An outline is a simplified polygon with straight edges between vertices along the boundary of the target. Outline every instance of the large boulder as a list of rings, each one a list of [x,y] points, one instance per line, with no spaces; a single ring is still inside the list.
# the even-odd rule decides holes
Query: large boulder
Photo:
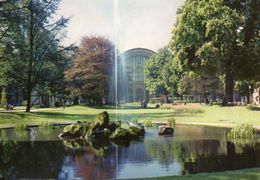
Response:
[[[106,127],[111,131],[109,132],[114,132],[117,128],[121,126],[121,122],[119,121],[117,122],[109,122],[108,126]]]
[[[94,122],[91,123],[87,130],[85,134],[85,138],[89,139],[90,138],[109,138],[109,137],[113,131],[114,132],[119,126],[117,123],[113,122],[109,122],[109,116],[107,112],[106,111],[99,113],[96,118]]]
[[[136,137],[144,136],[145,135],[145,131],[144,128],[139,128],[134,126],[130,126],[129,128],[132,132],[133,136]]]
[[[98,122],[94,122],[92,123],[91,123],[86,132],[85,137],[88,138],[93,138],[97,132],[101,130],[102,129],[99,123]]]
[[[75,139],[77,140],[73,139],[65,139],[67,140],[63,140],[63,144],[67,147],[71,149],[81,149],[83,146],[82,141],[79,140],[81,139]]]
[[[63,130],[63,132],[58,136],[61,138],[74,138],[81,137],[83,134],[83,124],[81,123],[75,123],[64,127]]]
[[[99,113],[96,117],[95,123],[96,122],[97,124],[98,122],[101,127],[102,128],[106,128],[109,124],[109,116],[107,112],[108,111],[106,111]]]
[[[159,131],[158,134],[161,135],[173,135],[174,131],[174,130],[171,126],[161,125],[158,127]]]
[[[127,141],[133,139],[134,135],[133,131],[132,131],[129,129],[127,129],[119,127],[120,128],[118,128],[110,135],[110,139],[116,140]]]

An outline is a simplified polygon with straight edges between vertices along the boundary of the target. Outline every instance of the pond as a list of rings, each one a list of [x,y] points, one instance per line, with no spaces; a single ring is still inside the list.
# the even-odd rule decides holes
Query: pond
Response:
[[[61,127],[48,129],[32,128],[29,130],[14,130],[12,129],[0,130],[0,178],[7,179],[27,178],[66,179],[120,179],[129,178],[152,177],[175,175],[179,176],[203,172],[212,172],[255,167],[260,167],[260,143],[259,139],[255,142],[247,145],[230,143],[226,138],[227,129],[197,126],[188,126],[180,125],[175,128],[175,136],[158,136],[156,128],[146,128],[146,134],[144,140],[133,141],[129,144],[116,144],[108,142],[92,142],[78,139],[73,141],[62,141],[56,137],[61,131]]]

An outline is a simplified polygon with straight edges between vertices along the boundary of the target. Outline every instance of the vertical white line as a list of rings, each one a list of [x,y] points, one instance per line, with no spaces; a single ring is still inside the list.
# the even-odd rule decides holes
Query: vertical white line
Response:
[[[118,106],[117,108],[118,102],[118,90],[117,92],[118,86],[118,49],[117,51],[118,45],[118,17],[119,19],[118,12],[119,9],[118,4],[118,0],[113,0],[113,8],[114,6],[113,12],[114,30],[114,38],[115,48],[114,53],[115,67],[115,94],[116,112],[116,122],[118,119],[117,120],[118,112]],[[118,147],[116,147],[116,180],[118,177]]]

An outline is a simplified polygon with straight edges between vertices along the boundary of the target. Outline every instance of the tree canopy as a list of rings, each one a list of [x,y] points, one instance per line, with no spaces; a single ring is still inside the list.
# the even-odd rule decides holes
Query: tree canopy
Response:
[[[110,85],[112,85],[112,79],[113,75],[112,75],[114,67],[114,45],[107,39],[103,37],[99,36],[88,36],[82,38],[81,43],[78,49],[76,57],[72,63],[72,67],[65,72],[65,77],[69,84],[70,84],[71,90],[75,95],[80,95],[97,104],[102,104],[102,99],[108,100]]]
[[[192,71],[203,76],[213,74],[223,77],[224,83],[225,95],[228,101],[233,101],[234,80],[241,79],[242,77],[251,79],[259,76],[259,42],[259,22],[259,10],[257,14],[256,11],[257,3],[259,9],[259,2],[256,0],[248,0],[244,2],[219,0],[187,0],[182,8],[179,8],[177,22],[174,27],[172,33],[172,38],[170,46],[172,50],[175,54],[175,58],[179,61],[184,71]]]
[[[0,52],[2,52],[0,56],[0,64],[7,65],[3,68],[6,70],[2,79],[8,84],[16,85],[21,88],[23,88],[26,93],[27,106],[26,111],[30,112],[31,104],[31,98],[33,89],[38,85],[43,84],[44,81],[48,80],[46,73],[48,70],[58,66],[60,61],[64,62],[64,59],[62,55],[65,51],[71,49],[60,46],[60,42],[65,36],[63,29],[66,27],[68,20],[62,17],[56,21],[53,19],[60,0],[27,0],[15,1],[7,0],[2,3],[3,7],[2,15],[0,22],[2,24],[0,33],[1,37]]]

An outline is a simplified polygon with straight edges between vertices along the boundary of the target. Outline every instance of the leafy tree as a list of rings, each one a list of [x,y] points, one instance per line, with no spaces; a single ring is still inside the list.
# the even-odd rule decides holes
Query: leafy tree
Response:
[[[222,89],[221,91],[222,84],[219,78],[215,76],[213,75],[215,74],[204,76],[203,76],[190,72],[185,72],[179,82],[178,90],[181,96],[186,94],[198,96],[202,97],[204,103],[209,103],[209,96],[211,95],[212,98],[215,99],[215,97],[220,96],[223,94]]]
[[[166,88],[169,93],[169,94],[173,95],[178,96],[182,95],[182,93],[183,92],[179,91],[180,81],[183,75],[183,72],[182,68],[179,63],[176,59],[177,58],[172,58],[170,59],[172,60],[165,64],[165,65],[162,72],[162,77]]]
[[[21,1],[9,1],[12,2],[8,6],[7,10],[11,12],[15,12],[16,18],[7,15],[5,19],[10,19],[11,24],[6,23],[5,28],[2,29],[5,35],[5,40],[9,42],[4,44],[4,52],[1,60],[7,63],[10,67],[7,73],[7,77],[8,83],[14,83],[21,84],[21,86],[25,88],[27,103],[26,111],[29,112],[31,107],[31,99],[32,91],[41,80],[46,69],[51,67],[50,65],[57,61],[58,55],[68,48],[61,47],[59,44],[63,37],[65,36],[63,30],[68,20],[62,17],[58,20],[54,22],[53,17],[57,9],[60,0],[48,0],[44,1],[40,0],[23,0]]]
[[[150,58],[146,63],[144,69],[145,79],[145,83],[146,87],[150,94],[157,95],[165,95],[167,99],[168,94],[169,95],[179,95],[178,87],[182,74],[182,69],[179,64],[178,61],[174,60],[172,51],[167,47],[166,47],[159,49],[158,53],[150,57]]]
[[[94,103],[98,104],[102,104],[102,98],[108,100],[109,91],[110,87],[109,87],[112,83],[112,76],[114,60],[114,45],[107,39],[103,37],[99,36],[95,37],[94,35],[89,37],[83,37],[75,59],[74,59],[72,63],[72,67],[65,72],[65,78],[69,83],[72,91],[74,95],[81,96],[93,101]]]
[[[259,60],[259,54],[255,53],[253,60],[250,61],[238,53],[240,50],[249,52],[253,51],[254,52],[259,51],[259,45],[252,40],[254,38],[249,38],[252,43],[250,46],[244,46],[245,43],[242,43],[241,39],[247,39],[247,31],[250,20],[245,24],[245,15],[249,13],[253,16],[247,19],[254,19],[254,23],[251,23],[251,25],[257,22],[253,10],[253,6],[247,10],[235,5],[239,1],[209,0],[187,0],[184,6],[179,10],[178,15],[177,22],[173,30],[171,48],[176,53],[176,57],[185,71],[192,71],[200,75],[205,76],[210,74],[221,75],[224,79],[225,95],[228,101],[233,101],[233,97],[234,79],[239,78],[238,74],[241,72],[240,77],[245,76],[242,69],[247,72],[252,64],[254,69],[252,76],[256,77],[255,73],[256,63],[257,56]],[[257,1],[249,0],[239,4],[245,8],[249,4],[257,5]],[[259,34],[259,30],[257,31],[256,25],[249,31],[253,34]],[[243,68],[242,66],[243,62],[250,65]],[[246,77],[249,77],[249,72]]]
[[[165,86],[165,82],[163,77],[163,73],[165,68],[165,65],[170,62],[172,55],[170,50],[166,47],[159,49],[157,54],[152,55],[146,62],[144,68],[145,81],[146,89],[149,90],[149,93],[155,95],[162,95],[162,94],[167,96],[169,93],[166,88]]]

